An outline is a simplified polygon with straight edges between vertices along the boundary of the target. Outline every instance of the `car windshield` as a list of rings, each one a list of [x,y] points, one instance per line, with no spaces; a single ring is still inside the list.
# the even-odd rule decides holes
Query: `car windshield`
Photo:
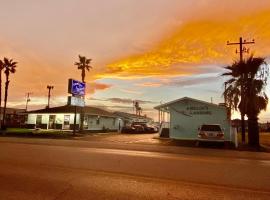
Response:
[[[221,131],[221,129],[219,125],[202,125],[201,130],[204,131]]]

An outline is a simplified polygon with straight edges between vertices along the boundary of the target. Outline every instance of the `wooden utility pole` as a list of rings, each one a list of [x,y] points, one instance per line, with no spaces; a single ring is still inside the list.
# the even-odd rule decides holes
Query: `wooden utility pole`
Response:
[[[48,93],[48,102],[47,107],[48,109],[50,105],[51,91],[54,87],[55,86],[47,85]]]
[[[236,48],[236,53],[239,53],[240,55],[240,61],[242,64],[243,60],[243,53],[249,53],[249,49],[246,48],[242,45],[253,44],[255,43],[255,40],[249,41],[243,40],[242,37],[240,37],[239,42],[235,42],[231,43],[232,42],[227,41],[227,45],[239,45],[239,52]],[[245,113],[241,113],[241,127],[242,139],[242,143],[245,143]],[[243,95],[243,85],[241,85],[241,100],[243,105],[244,103],[244,101],[245,99]],[[243,78],[242,76],[241,78]]]
[[[26,106],[25,109],[27,113],[28,106],[28,102],[30,102],[30,95],[33,94],[29,92],[25,95],[27,95],[26,98]]]

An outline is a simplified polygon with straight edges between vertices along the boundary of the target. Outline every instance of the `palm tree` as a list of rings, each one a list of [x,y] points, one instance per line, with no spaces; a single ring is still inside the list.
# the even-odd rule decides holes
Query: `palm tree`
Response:
[[[1,122],[2,118],[1,120],[2,108],[1,109],[2,102],[2,71],[4,68],[4,64],[2,60],[0,60],[0,125],[1,127]]]
[[[4,72],[6,77],[5,88],[4,103],[3,120],[2,124],[2,128],[5,128],[6,109],[7,100],[8,94],[8,89],[10,81],[9,78],[10,73],[14,73],[16,72],[17,62],[14,62],[13,59],[4,58],[3,67],[4,65]]]
[[[268,98],[265,92],[265,87],[267,83],[267,79],[269,74],[269,70],[266,63],[264,58],[259,57],[255,58],[252,56],[246,60],[246,70],[245,70],[247,75],[245,81],[244,88],[246,100],[246,105],[247,109],[246,113],[248,117],[248,128],[249,132],[248,137],[249,141],[249,145],[257,148],[260,146],[259,141],[259,135],[258,116],[262,110],[266,110],[268,102]]]
[[[248,118],[248,133],[249,145],[255,147],[259,147],[259,135],[258,120],[258,116],[261,111],[266,109],[268,102],[268,98],[264,91],[266,85],[269,72],[264,58],[256,58],[251,55],[250,57],[242,62],[236,62],[231,66],[225,68],[231,71],[230,72],[222,74],[226,76],[230,75],[232,77],[224,83],[228,85],[224,92],[224,95],[227,106],[228,105],[235,110],[239,109],[241,113],[246,114]],[[244,101],[241,97],[241,93],[244,98]]]
[[[230,76],[231,78],[227,81],[225,83],[225,90],[223,94],[225,98],[225,102],[227,106],[231,109],[235,110],[239,110],[241,115],[241,125],[242,139],[242,143],[245,143],[245,113],[246,115],[245,99],[240,97],[244,96],[243,95],[243,89],[244,79],[246,78],[245,71],[244,63],[243,61],[237,62],[239,61],[235,61],[231,66],[228,66],[224,68],[230,71],[229,72],[223,73],[222,76]]]
[[[90,66],[90,64],[92,60],[93,59],[89,59],[84,56],[79,55],[78,58],[79,56],[79,62],[75,62],[75,64],[80,71],[81,69],[81,73],[82,81],[84,84],[85,82],[86,69],[88,72],[92,66]],[[84,113],[82,108],[81,107],[80,118],[80,128],[81,132],[83,130],[84,118]]]
[[[93,59],[89,59],[84,56],[80,56],[79,54],[79,62],[75,62],[75,64],[80,71],[81,69],[81,72],[82,82],[85,83],[85,78],[86,70],[89,71],[91,67],[90,64],[92,60]]]

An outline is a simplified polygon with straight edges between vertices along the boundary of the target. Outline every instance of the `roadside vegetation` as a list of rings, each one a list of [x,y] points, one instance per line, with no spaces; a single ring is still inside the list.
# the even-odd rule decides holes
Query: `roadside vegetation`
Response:
[[[45,138],[60,138],[58,139],[65,138],[73,138],[74,135],[73,134],[71,131],[53,130],[34,129],[19,128],[8,128],[4,131],[2,131],[0,135],[3,136],[11,136],[22,137],[26,137]],[[77,136],[79,136],[78,134]]]

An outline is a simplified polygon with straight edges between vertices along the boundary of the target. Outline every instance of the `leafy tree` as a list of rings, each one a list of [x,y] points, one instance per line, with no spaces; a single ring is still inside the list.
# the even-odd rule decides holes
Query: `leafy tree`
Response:
[[[6,78],[5,86],[4,103],[3,120],[2,128],[5,128],[6,111],[6,107],[8,95],[8,91],[9,85],[10,82],[9,77],[11,73],[15,73],[16,72],[17,62],[13,61],[13,59],[4,58],[3,63],[5,76]]]

